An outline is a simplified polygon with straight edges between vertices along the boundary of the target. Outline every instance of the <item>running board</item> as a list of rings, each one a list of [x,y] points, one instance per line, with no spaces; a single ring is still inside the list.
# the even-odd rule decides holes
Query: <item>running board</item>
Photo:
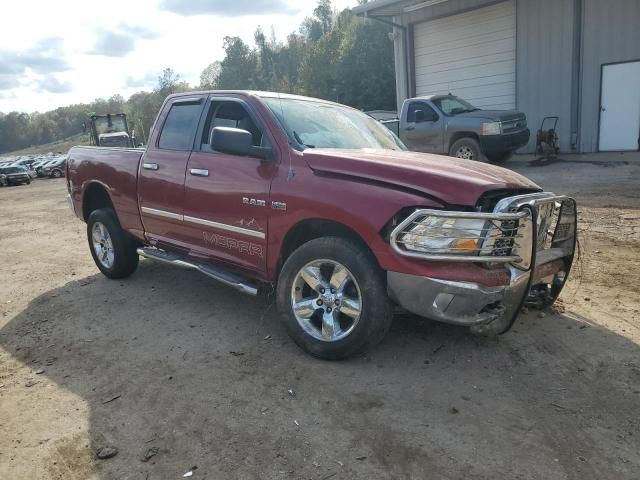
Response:
[[[258,292],[257,287],[241,277],[234,274],[212,266],[195,262],[188,260],[181,256],[168,252],[154,248],[145,247],[137,249],[137,253],[143,257],[183,267],[196,270],[224,284],[242,292],[251,295],[256,296]]]

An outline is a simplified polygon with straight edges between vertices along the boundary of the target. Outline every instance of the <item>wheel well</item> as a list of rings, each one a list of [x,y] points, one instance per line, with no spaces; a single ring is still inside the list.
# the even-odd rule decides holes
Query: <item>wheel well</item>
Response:
[[[447,152],[449,152],[455,142],[463,138],[471,138],[479,143],[479,138],[477,134],[473,132],[457,132],[452,135],[447,150]]]
[[[317,238],[326,237],[338,237],[350,240],[370,253],[375,260],[375,257],[367,244],[358,233],[345,225],[328,220],[318,219],[309,219],[301,222],[294,226],[286,235],[283,241],[278,266],[278,272],[286,260],[297,248],[306,243]]]
[[[105,188],[101,185],[97,183],[93,183],[87,187],[83,197],[83,217],[86,222],[93,211],[103,208],[113,208],[113,205],[109,195]]]

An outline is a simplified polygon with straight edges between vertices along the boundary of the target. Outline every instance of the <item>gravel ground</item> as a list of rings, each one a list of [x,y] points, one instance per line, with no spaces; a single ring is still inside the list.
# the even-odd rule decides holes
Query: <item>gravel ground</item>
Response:
[[[639,163],[604,167],[595,163],[536,166],[517,160],[512,166],[559,193],[574,192],[580,203],[580,258],[557,306],[544,312],[531,311],[522,315],[512,331],[496,340],[472,336],[463,329],[399,315],[384,343],[364,356],[341,362],[323,362],[303,354],[286,336],[269,296],[251,299],[195,273],[143,260],[134,277],[113,282],[98,274],[89,254],[83,226],[66,207],[64,180],[40,180],[29,186],[0,188],[0,478],[69,479],[179,479],[190,470],[197,479],[489,479],[640,479],[640,232]],[[111,459],[96,459],[97,449],[115,446],[119,453]]]

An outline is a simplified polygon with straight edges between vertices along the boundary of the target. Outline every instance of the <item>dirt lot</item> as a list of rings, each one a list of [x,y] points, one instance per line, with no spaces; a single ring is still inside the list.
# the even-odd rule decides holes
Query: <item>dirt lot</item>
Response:
[[[142,261],[138,273],[125,281],[111,281],[96,273],[85,242],[84,225],[71,216],[64,199],[64,180],[41,180],[25,187],[0,188],[0,479],[179,479],[190,470],[197,479],[553,479],[640,479],[640,249],[640,164],[608,167],[596,164],[532,166],[517,161],[513,166],[560,193],[575,192],[580,203],[581,258],[557,307],[552,311],[523,314],[512,331],[496,340],[473,337],[463,329],[399,315],[385,341],[370,354],[344,362],[322,362],[303,354],[287,339],[269,297],[248,298],[193,272]],[[95,449],[114,445],[120,452],[113,459],[96,460]],[[144,453],[158,453],[144,462]]]

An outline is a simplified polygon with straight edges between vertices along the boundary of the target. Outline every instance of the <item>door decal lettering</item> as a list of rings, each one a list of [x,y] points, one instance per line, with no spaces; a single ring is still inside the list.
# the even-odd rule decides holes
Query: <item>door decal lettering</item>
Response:
[[[203,232],[203,238],[205,242],[210,245],[236,251],[242,254],[264,258],[263,246],[257,244],[220,235],[215,233]]]

